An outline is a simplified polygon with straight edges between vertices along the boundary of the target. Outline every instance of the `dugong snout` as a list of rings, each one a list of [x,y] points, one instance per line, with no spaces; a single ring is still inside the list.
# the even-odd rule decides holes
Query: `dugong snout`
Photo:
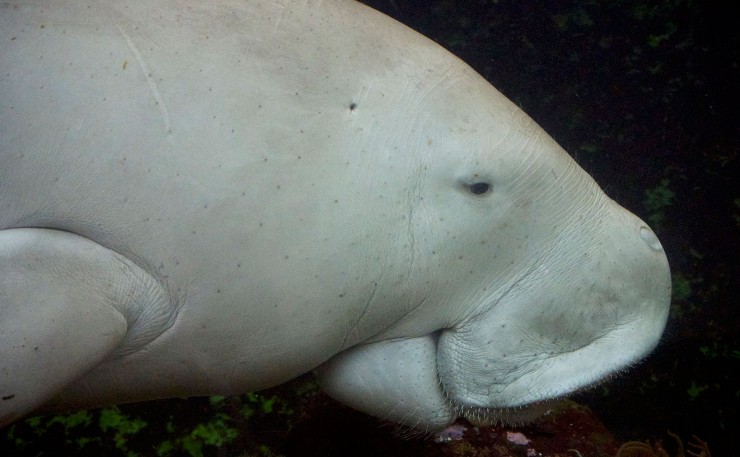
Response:
[[[581,227],[559,241],[558,258],[544,259],[497,300],[490,313],[457,329],[442,332],[438,346],[438,371],[446,396],[469,418],[485,423],[487,417],[506,418],[505,410],[539,403],[591,385],[622,370],[645,356],[657,345],[668,317],[671,283],[667,258],[655,234],[644,222],[611,201],[600,214],[598,224]]]

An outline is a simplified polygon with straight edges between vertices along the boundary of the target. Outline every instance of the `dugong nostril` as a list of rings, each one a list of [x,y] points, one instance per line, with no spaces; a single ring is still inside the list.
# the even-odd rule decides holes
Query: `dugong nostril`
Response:
[[[654,250],[659,252],[663,250],[661,244],[656,236],[652,230],[645,226],[640,227],[640,237]]]

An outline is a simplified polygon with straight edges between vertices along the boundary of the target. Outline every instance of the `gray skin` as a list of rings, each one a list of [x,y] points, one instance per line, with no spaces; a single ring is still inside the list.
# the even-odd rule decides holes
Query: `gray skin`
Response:
[[[0,4],[0,424],[7,424],[31,412],[78,408],[177,396],[242,393],[274,386],[315,368],[328,394],[362,411],[420,429],[437,430],[462,415],[478,423],[529,418],[555,399],[626,368],[654,348],[664,327],[669,308],[670,274],[662,246],[646,224],[611,200],[540,127],[466,65],[429,40],[362,4],[342,0],[159,1],[35,0]]]

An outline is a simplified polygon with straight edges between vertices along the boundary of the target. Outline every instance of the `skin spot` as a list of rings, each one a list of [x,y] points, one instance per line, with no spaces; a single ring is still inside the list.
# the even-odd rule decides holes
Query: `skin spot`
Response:
[[[357,103],[355,102],[351,102],[349,106],[350,111],[354,111],[357,107]]]

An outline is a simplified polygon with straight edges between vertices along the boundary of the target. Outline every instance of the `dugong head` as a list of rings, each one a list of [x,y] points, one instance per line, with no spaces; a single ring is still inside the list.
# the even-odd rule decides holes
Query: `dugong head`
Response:
[[[407,145],[414,164],[407,178],[408,224],[400,251],[410,251],[408,279],[416,307],[366,344],[342,352],[317,370],[328,394],[369,413],[420,428],[439,428],[461,415],[476,423],[526,420],[546,408],[548,401],[593,384],[629,366],[655,348],[667,320],[670,298],[670,273],[662,246],[648,225],[606,196],[594,181],[540,127],[474,72],[461,64],[448,71],[428,89],[412,115],[408,129],[417,142]]]

